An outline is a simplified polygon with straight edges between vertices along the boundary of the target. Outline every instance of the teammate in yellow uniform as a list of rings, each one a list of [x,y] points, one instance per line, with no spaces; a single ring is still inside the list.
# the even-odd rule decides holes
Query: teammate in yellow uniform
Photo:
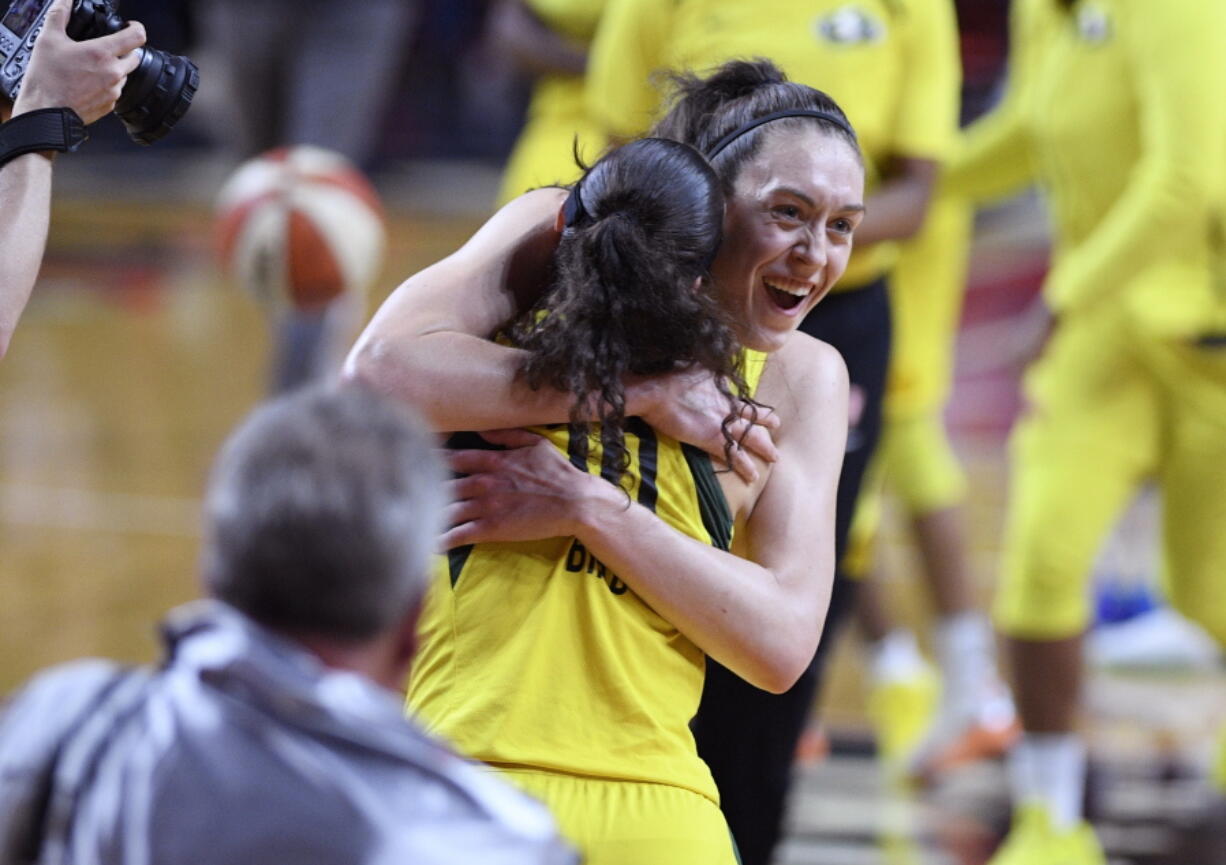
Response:
[[[866,575],[859,591],[857,615],[869,645],[869,715],[876,732],[878,752],[892,776],[932,781],[943,771],[974,760],[1000,756],[1017,737],[1016,713],[1008,689],[999,675],[993,631],[972,575],[965,544],[963,505],[967,482],[945,428],[944,412],[952,381],[953,353],[964,287],[971,226],[971,205],[955,197],[941,194],[931,205],[922,233],[902,246],[892,277],[890,299],[894,326],[881,441],[855,512],[844,569],[849,575]],[[879,566],[873,554],[886,490],[898,501],[915,541],[932,611],[932,640],[939,676],[922,656],[915,635],[891,616]]]
[[[594,33],[605,0],[502,0],[490,14],[501,46],[508,50],[522,68],[537,76],[524,125],[506,165],[498,198],[499,207],[528,190],[543,186],[573,183],[581,171],[574,158],[577,139],[579,156],[586,162],[593,163],[605,141],[599,126],[588,120],[584,107],[583,78],[587,47]]]
[[[793,80],[828,90],[845,108],[860,138],[869,191],[868,214],[857,234],[857,246],[840,287],[801,325],[804,331],[835,346],[847,363],[851,384],[863,406],[852,430],[839,484],[836,541],[841,560],[861,481],[879,435],[889,349],[889,304],[885,279],[898,254],[894,241],[912,236],[922,225],[934,176],[957,128],[958,76],[955,11],[950,0],[676,0],[608,0],[589,54],[586,94],[589,114],[615,136],[631,136],[648,128],[659,112],[661,70],[705,70],[733,57],[769,56]],[[712,664],[696,728],[700,753],[710,763],[746,865],[765,865],[776,843],[796,745],[813,704],[823,659],[834,640],[827,639],[801,682],[785,696],[765,695]],[[830,636],[853,600],[854,585],[839,575],[828,623]]]
[[[1226,5],[1187,0],[1153,3],[1146,0],[1017,0],[1013,9],[1012,79],[1002,108],[972,128],[964,163],[952,174],[953,186],[979,197],[1038,181],[1049,200],[1056,244],[1043,295],[1054,316],[1054,332],[1024,381],[1028,408],[1011,436],[1012,469],[1002,574],[993,613],[1009,647],[1025,736],[1011,757],[1016,824],[992,865],[1102,863],[1104,856],[1081,812],[1086,754],[1074,731],[1082,678],[1082,635],[1089,619],[1088,578],[1100,542],[1139,484],[1152,477],[1162,488],[1166,591],[1174,606],[1226,642],[1226,608],[1219,599],[1226,568],[1226,497],[1221,495],[1226,463],[1226,181]]]
[[[676,124],[675,137],[698,145],[712,158],[711,209],[695,208],[690,185],[624,161],[630,148],[669,145],[698,159],[693,150],[672,142],[636,142],[603,159],[568,195],[540,189],[505,206],[461,251],[406,282],[384,305],[351,356],[349,373],[418,404],[440,430],[481,429],[602,417],[600,447],[582,456],[587,437],[545,429],[555,443],[523,431],[488,435],[510,451],[457,450],[456,504],[444,543],[453,552],[430,611],[411,699],[433,724],[546,800],[592,863],[731,863],[734,850],[708,774],[695,754],[688,729],[709,654],[762,688],[783,691],[801,674],[816,648],[832,579],[835,485],[845,437],[846,377],[833,349],[792,331],[842,274],[863,209],[863,170],[851,128],[834,102],[810,88],[787,84],[769,65],[734,64],[709,80],[690,82],[675,112],[692,119],[696,102],[704,105],[699,127]],[[745,395],[756,378],[756,397],[771,406],[779,424],[775,441],[748,417],[727,416],[734,400],[727,382]],[[724,239],[713,262],[678,255],[678,241],[707,225],[708,253],[720,232]],[[712,472],[708,457],[678,444],[682,439],[733,463],[738,472]],[[733,369],[738,343],[771,359]],[[743,436],[770,463],[725,448]],[[510,322],[511,347],[487,338]],[[627,468],[628,493],[613,484]]]

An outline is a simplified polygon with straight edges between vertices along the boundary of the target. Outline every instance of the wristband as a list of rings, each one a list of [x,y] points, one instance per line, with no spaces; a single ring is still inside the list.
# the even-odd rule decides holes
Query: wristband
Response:
[[[23,113],[0,125],[0,166],[17,157],[31,152],[48,151],[72,152],[76,150],[88,137],[83,121],[72,108],[48,108]]]

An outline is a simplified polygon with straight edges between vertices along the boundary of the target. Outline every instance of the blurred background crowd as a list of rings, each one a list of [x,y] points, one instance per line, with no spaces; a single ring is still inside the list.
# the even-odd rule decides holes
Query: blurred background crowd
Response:
[[[381,93],[352,70],[368,49],[347,43],[341,31],[320,55],[319,79],[331,77],[339,84],[357,79],[367,82],[354,99],[376,103],[367,119],[369,143],[358,156],[363,169],[377,173],[393,170],[407,160],[471,160],[500,171],[522,126],[534,78],[514,57],[490,25],[499,0],[400,0],[363,4],[387,17],[386,82]],[[152,44],[167,51],[193,57],[203,70],[201,87],[192,110],[157,150],[181,156],[223,153],[251,155],[259,140],[247,137],[235,117],[237,99],[254,98],[244,92],[259,86],[242,78],[242,64],[286,63],[285,51],[261,45],[252,18],[279,18],[282,33],[315,14],[332,14],[323,3],[293,3],[265,0],[241,5],[219,0],[124,0],[122,15],[146,23]],[[964,78],[963,117],[965,122],[984,112],[997,98],[1007,54],[1008,0],[958,0]],[[90,153],[129,152],[130,146],[119,123],[108,119],[92,128]],[[231,5],[242,29],[227,33],[213,24]]]

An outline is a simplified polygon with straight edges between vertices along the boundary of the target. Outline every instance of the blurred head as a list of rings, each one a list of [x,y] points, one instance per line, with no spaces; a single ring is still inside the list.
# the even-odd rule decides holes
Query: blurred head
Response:
[[[705,159],[689,145],[662,139],[643,139],[614,150],[590,168],[576,185],[563,209],[564,226],[555,259],[556,277],[534,311],[516,330],[517,343],[531,353],[523,371],[530,386],[548,385],[575,395],[578,421],[582,406],[593,407],[609,433],[605,445],[625,466],[628,462],[621,440],[624,406],[623,375],[660,373],[682,365],[699,364],[727,377],[734,384],[742,383],[735,366],[739,344],[707,286],[711,261],[719,245],[724,219],[724,202],[720,181]]]
[[[416,612],[428,582],[428,559],[440,528],[443,472],[435,456],[433,437],[404,408],[355,385],[307,388],[257,408],[227,440],[214,466],[206,495],[206,528],[201,571],[208,592],[268,627],[297,636],[354,643],[375,639]]]
[[[707,78],[677,76],[675,99],[652,134],[685,142],[708,155],[722,142],[725,146],[710,157],[727,199],[723,243],[711,269],[721,307],[733,322],[742,343],[757,350],[774,351],[843,274],[851,251],[853,233],[863,214],[864,167],[856,139],[840,107],[822,91],[789,81],[769,60],[728,62]],[[755,121],[780,111],[817,111],[830,117],[787,116],[754,126]]]

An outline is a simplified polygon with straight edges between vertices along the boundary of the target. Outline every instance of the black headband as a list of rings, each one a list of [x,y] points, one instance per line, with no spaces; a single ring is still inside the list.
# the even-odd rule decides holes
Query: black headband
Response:
[[[712,160],[722,151],[738,138],[764,124],[775,120],[793,117],[811,117],[826,121],[836,126],[845,132],[854,140],[855,134],[852,128],[844,118],[829,112],[810,109],[788,109],[770,113],[754,119],[744,124],[723,137],[706,153],[707,159]]]
[[[582,203],[580,188],[580,182],[576,181],[572,187],[564,203],[563,208],[564,228],[574,227],[578,221],[588,215]]]

